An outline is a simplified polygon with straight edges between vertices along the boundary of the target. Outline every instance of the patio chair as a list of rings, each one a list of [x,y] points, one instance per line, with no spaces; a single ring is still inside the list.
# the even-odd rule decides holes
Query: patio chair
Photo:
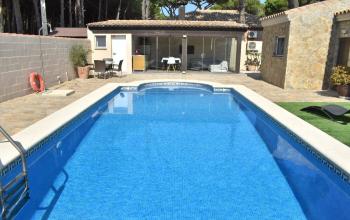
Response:
[[[114,65],[113,68],[112,72],[117,74],[116,75],[117,77],[119,72],[121,74],[118,76],[122,76],[123,75],[122,70],[123,60],[120,60],[118,65]]]
[[[165,70],[166,70],[168,65],[168,61],[169,60],[166,59],[162,60],[162,69]]]
[[[209,66],[209,71],[212,72],[227,72],[228,70],[228,65],[227,61],[222,61],[221,63],[216,65],[214,64]]]
[[[106,67],[106,69],[107,71],[113,69],[113,58],[104,58],[103,61],[105,61]]]
[[[170,68],[171,69],[172,68],[175,72],[176,68],[176,59],[173,57],[169,57],[167,64],[168,64],[167,70],[168,72]]]
[[[301,109],[301,111],[304,111],[312,113],[321,113],[330,119],[336,122],[338,122],[336,119],[336,117],[340,117],[350,113],[350,109],[347,109],[343,107],[338,105],[330,104],[331,105],[317,106],[309,106]],[[343,121],[342,123],[344,123]]]
[[[175,66],[177,70],[180,70],[181,66],[180,60],[178,59],[176,59],[175,62],[176,63]]]
[[[94,60],[94,76],[98,76],[96,77],[100,78],[102,74],[106,80],[106,76],[109,74],[106,70],[106,65],[105,61],[101,60]]]

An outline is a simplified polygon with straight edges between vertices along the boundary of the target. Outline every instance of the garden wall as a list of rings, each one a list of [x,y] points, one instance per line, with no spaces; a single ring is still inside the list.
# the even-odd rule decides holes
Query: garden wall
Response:
[[[86,39],[58,38],[54,37],[45,37],[41,36],[12,34],[0,33],[0,102],[32,93],[32,90],[29,83],[29,76],[32,71],[42,73],[42,67],[43,65],[45,83],[47,87],[58,84],[58,77],[61,82],[67,81],[67,74],[69,80],[76,77],[74,70],[69,59],[69,52],[72,45],[81,44],[90,50],[90,41]]]

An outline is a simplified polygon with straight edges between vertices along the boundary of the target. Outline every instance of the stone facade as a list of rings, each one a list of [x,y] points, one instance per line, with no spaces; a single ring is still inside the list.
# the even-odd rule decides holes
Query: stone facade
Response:
[[[261,73],[263,80],[279,87],[284,88],[285,86],[285,77],[287,60],[288,48],[289,24],[289,22],[284,22],[286,23],[277,24],[273,26],[265,27],[263,37],[262,63],[261,68]],[[281,57],[277,56],[274,56],[275,38],[277,36],[285,36],[285,45],[284,52],[285,50],[285,55]]]
[[[263,51],[273,50],[275,45],[267,42],[271,42],[274,38],[274,33],[269,33],[269,30],[276,30],[284,23],[289,22],[289,29],[285,28],[285,35],[289,37],[288,42],[288,46],[285,63],[281,62],[272,62],[275,58],[268,54],[264,54],[263,66],[262,71],[263,78],[267,81],[283,88],[306,89],[314,89],[316,90],[329,88],[329,78],[332,68],[335,63],[336,37],[335,12],[350,8],[350,1],[346,0],[329,0],[322,2],[313,4],[290,10],[280,14],[262,19],[262,24],[264,28],[263,38],[264,42]],[[281,72],[284,70],[284,82],[279,82],[283,79],[272,79],[276,76],[276,72]]]
[[[51,86],[58,83],[58,79],[62,82],[67,80],[66,71],[68,74],[68,78],[71,79],[77,77],[69,59],[69,52],[72,45],[81,44],[90,49],[90,41],[85,39],[58,38],[52,37],[41,37],[28,35],[6,34],[0,34],[0,80],[1,84],[0,91],[0,102],[17,97],[32,93],[32,90],[29,83],[29,76],[31,72],[42,72],[42,64],[44,71],[44,78],[46,86]],[[41,58],[41,50],[42,52],[42,58]]]

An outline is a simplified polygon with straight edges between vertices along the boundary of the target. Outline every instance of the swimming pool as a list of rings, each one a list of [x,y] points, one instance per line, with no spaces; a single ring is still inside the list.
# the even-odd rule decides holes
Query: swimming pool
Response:
[[[302,140],[234,89],[216,88],[207,85],[186,83],[154,83],[137,86],[119,87],[98,101],[33,147],[28,158],[30,191],[30,201],[18,215],[18,219],[123,219],[307,219],[350,219],[350,181],[329,166],[334,166]],[[2,181],[6,182],[9,177],[18,171],[18,166],[12,165],[3,170]]]

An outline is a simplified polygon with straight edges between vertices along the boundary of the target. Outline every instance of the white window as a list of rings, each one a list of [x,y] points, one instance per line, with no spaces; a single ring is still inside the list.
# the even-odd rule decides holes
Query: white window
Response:
[[[277,37],[276,36],[275,41],[274,56],[284,56],[285,41],[285,37]]]
[[[95,41],[96,43],[95,48],[105,49],[106,47],[106,36],[104,35],[98,35],[100,36],[95,36]]]

